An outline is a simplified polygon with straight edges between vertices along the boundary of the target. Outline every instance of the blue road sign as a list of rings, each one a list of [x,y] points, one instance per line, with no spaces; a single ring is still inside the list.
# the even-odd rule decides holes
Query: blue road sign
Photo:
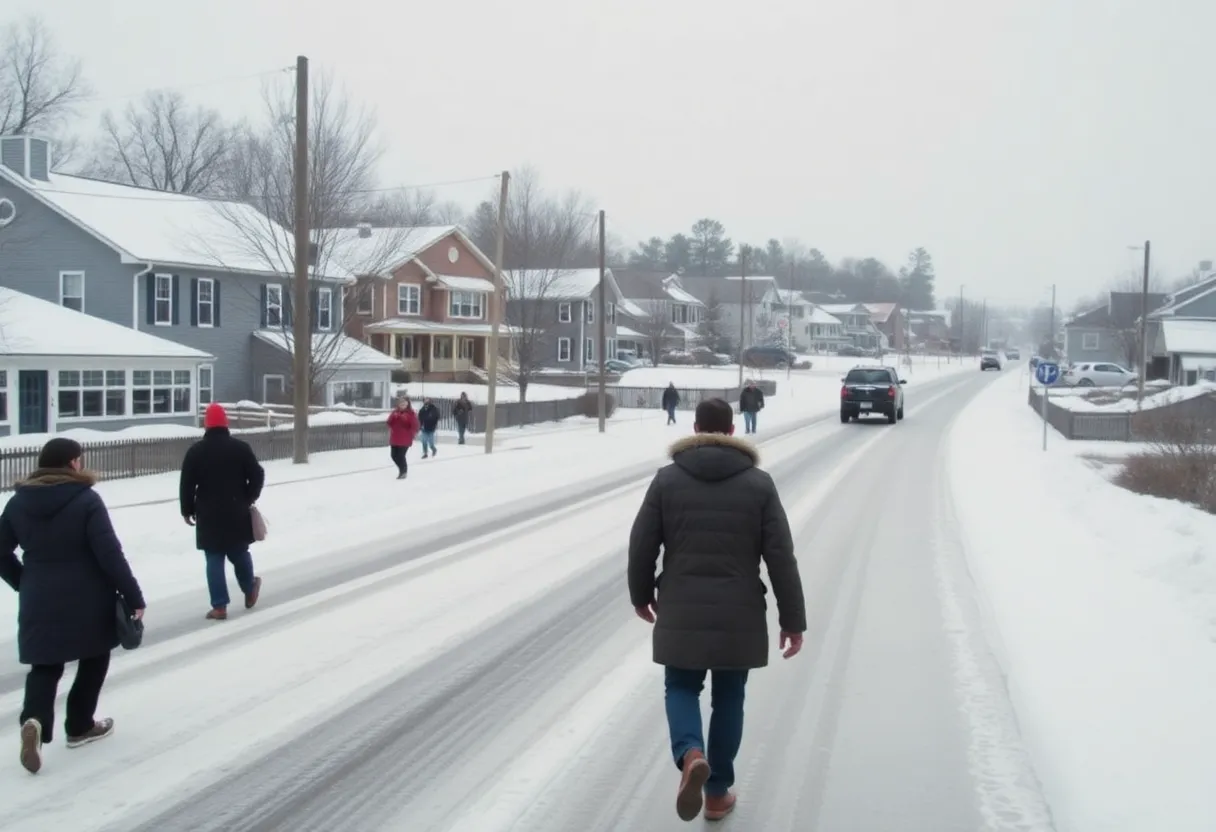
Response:
[[[1045,386],[1050,386],[1056,383],[1060,376],[1060,368],[1058,364],[1045,362],[1040,362],[1037,366],[1035,371],[1036,379],[1039,383]]]

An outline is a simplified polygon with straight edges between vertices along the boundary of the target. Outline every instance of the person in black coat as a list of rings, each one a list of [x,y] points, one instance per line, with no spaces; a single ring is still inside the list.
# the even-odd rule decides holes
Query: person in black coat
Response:
[[[452,408],[452,414],[456,422],[458,435],[458,444],[465,445],[465,435],[467,430],[468,422],[473,410],[473,404],[468,398],[467,393],[463,392]]]
[[[757,413],[765,407],[764,393],[755,385],[754,381],[748,381],[747,385],[741,390],[739,398],[739,408],[744,417],[745,429],[745,434],[755,434],[757,426]]]
[[[32,774],[42,769],[41,746],[53,740],[54,709],[58,686],[67,662],[78,662],[76,675],[67,699],[65,729],[69,749],[108,737],[113,731],[113,719],[95,719],[95,711],[108,670],[111,651],[119,645],[116,609],[119,594],[142,620],[146,604],[116,536],[102,498],[93,489],[96,477],[83,470],[83,450],[77,442],[62,437],[49,440],[38,455],[38,469],[20,484],[0,515],[0,577],[19,593],[18,630],[19,662],[30,666],[20,720],[20,762]],[[24,552],[21,560],[15,554],[18,545]]]
[[[804,595],[787,517],[771,475],[757,468],[758,454],[753,446],[734,437],[732,406],[720,399],[710,399],[697,405],[693,435],[671,446],[672,463],[657,471],[631,529],[628,559],[628,589],[636,615],[653,624],[653,661],[665,666],[666,704],[673,758],[682,775],[677,798],[677,812],[685,822],[695,818],[704,804],[706,820],[719,820],[734,808],[734,763],[742,737],[745,688],[749,671],[767,666],[769,646],[766,593],[759,566],[765,563],[778,606],[781,646],[787,659],[800,652],[806,627]],[[708,744],[704,743],[699,698],[706,676],[712,671],[712,718]],[[655,578],[661,550],[662,574]]]
[[[441,419],[441,414],[438,408],[430,398],[425,398],[423,406],[419,410],[417,415],[420,429],[419,436],[421,441],[423,458],[437,455],[437,449],[435,441],[435,435]]]
[[[667,424],[670,425],[676,423],[675,414],[676,410],[680,402],[680,397],[673,381],[664,391],[662,395],[661,404],[662,408],[667,412],[668,418]]]
[[[226,561],[231,561],[247,609],[253,608],[259,598],[262,581],[255,573],[249,547],[254,541],[252,508],[261,494],[266,474],[248,443],[231,436],[226,411],[219,403],[211,403],[204,414],[205,436],[188,450],[183,461],[180,480],[180,511],[186,523],[196,527],[196,546],[206,557],[206,573],[211,605],[206,617],[211,620],[225,620],[230,600],[226,574]]]

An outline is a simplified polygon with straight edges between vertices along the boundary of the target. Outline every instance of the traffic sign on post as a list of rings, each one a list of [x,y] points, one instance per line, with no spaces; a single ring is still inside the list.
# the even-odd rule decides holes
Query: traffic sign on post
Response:
[[[1049,386],[1055,384],[1058,380],[1060,376],[1060,369],[1058,363],[1040,362],[1037,366],[1035,371],[1036,379],[1039,383],[1045,386]]]

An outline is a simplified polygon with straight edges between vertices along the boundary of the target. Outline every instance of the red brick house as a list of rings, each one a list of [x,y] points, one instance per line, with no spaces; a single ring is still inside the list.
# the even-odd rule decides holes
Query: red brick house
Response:
[[[353,229],[345,229],[338,244],[340,261],[359,277],[356,284],[347,290],[346,333],[401,361],[401,368],[423,379],[435,381],[462,381],[485,377],[494,279],[493,263],[454,225],[405,228],[372,228],[365,224]],[[501,326],[500,354],[509,358],[512,349],[508,326]]]

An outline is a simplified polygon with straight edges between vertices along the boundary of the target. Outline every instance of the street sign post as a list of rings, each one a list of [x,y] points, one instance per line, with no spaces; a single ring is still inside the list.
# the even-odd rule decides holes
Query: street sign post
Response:
[[[1046,452],[1047,445],[1049,388],[1059,380],[1060,374],[1060,369],[1058,364],[1046,362],[1040,362],[1035,369],[1035,378],[1042,386],[1041,404],[1042,408],[1043,432],[1042,448]]]

